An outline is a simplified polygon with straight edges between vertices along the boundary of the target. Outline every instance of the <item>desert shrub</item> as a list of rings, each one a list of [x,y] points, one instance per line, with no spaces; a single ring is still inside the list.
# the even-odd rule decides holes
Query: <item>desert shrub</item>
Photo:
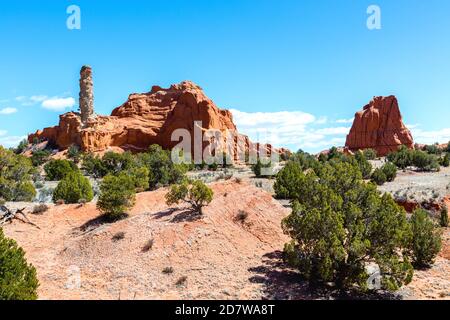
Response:
[[[68,158],[73,160],[76,164],[77,163],[79,162],[81,157],[81,153],[80,148],[76,145],[71,145],[68,149],[67,154]]]
[[[417,209],[413,214],[410,221],[412,233],[412,241],[411,245],[412,255],[412,260],[415,266],[420,267],[424,267],[428,266],[434,262],[434,259],[440,250],[441,246],[441,235],[426,211],[422,209]]]
[[[121,154],[113,152],[106,152],[102,159],[103,165],[105,167],[108,174],[118,174],[131,168],[134,166],[134,160],[133,155],[129,152],[125,152]]]
[[[253,172],[257,178],[261,178],[266,177],[264,178],[269,178],[273,176],[273,167],[271,162],[269,161],[261,161],[259,158],[256,163],[251,167]]]
[[[78,169],[75,164],[74,162],[66,160],[51,160],[44,165],[44,169],[46,173],[46,179],[50,181],[59,181],[63,179],[66,175],[72,172],[78,171]]]
[[[115,234],[114,235],[112,238],[113,241],[116,242],[124,239],[125,237],[125,233],[123,232],[119,232]]]
[[[414,150],[416,151],[412,151],[412,162],[415,167],[420,170],[425,171],[438,171],[440,167],[439,162],[436,156],[434,155],[426,154],[428,153],[418,150]]]
[[[371,175],[372,170],[372,166],[368,161],[365,156],[363,152],[359,151],[355,153],[355,158],[358,164],[360,170],[364,179],[369,179]]]
[[[324,163],[328,161],[328,158],[326,154],[322,153],[320,153],[318,159],[318,160],[320,163]]]
[[[412,157],[412,150],[409,149],[405,146],[401,146],[397,152],[394,152],[387,155],[387,159],[391,162],[395,164],[398,168],[403,169],[405,169],[413,164]]]
[[[295,162],[299,164],[302,169],[303,170],[304,170],[317,167],[318,163],[316,157],[308,153],[307,153],[300,149],[296,153],[292,154],[289,160],[293,162]],[[326,155],[324,161],[327,161]]]
[[[35,205],[33,208],[32,213],[35,214],[41,214],[47,211],[48,211],[49,207],[46,204],[42,203],[41,204]]]
[[[122,173],[117,176],[108,175],[104,178],[100,186],[100,195],[97,203],[97,207],[107,218],[116,219],[122,217],[126,212],[129,209],[135,204],[135,182],[132,177],[129,176],[124,173]]]
[[[423,149],[423,151],[428,152],[426,153],[431,154],[438,155],[442,153],[442,150],[440,148],[438,143],[431,145],[426,145]]]
[[[28,264],[25,258],[25,253],[22,248],[20,248],[14,240],[6,238],[3,233],[3,231],[0,227],[0,300],[33,300],[37,299],[37,289],[39,285],[35,268],[30,264]]]
[[[86,199],[89,203],[93,198],[93,191],[89,180],[85,177],[79,172],[70,172],[59,182],[53,193],[53,200],[55,203],[59,200],[64,200],[65,203],[74,204],[78,203],[80,199]]]
[[[29,159],[21,155],[16,155],[13,151],[5,149],[0,146],[0,198],[2,198],[6,201],[32,201],[36,195],[36,191],[32,183],[32,176],[36,171]]]
[[[167,274],[172,274],[174,271],[173,267],[165,267],[162,271],[162,273]]]
[[[446,153],[442,159],[441,158],[441,162],[440,164],[444,167],[449,167],[450,164],[449,153]]]
[[[197,213],[202,214],[203,207],[207,205],[212,201],[213,197],[213,191],[204,183],[200,180],[190,181],[185,179],[181,184],[172,185],[169,191],[166,195],[166,202],[169,206],[180,202],[184,202],[189,204]]]
[[[387,177],[385,173],[381,168],[378,168],[374,170],[371,177],[371,181],[378,185],[382,185],[387,181]]]
[[[446,145],[445,151],[450,153],[450,142],[448,142],[447,147]]]
[[[278,199],[292,199],[296,194],[296,189],[298,181],[302,176],[303,171],[301,165],[297,162],[289,161],[283,169],[277,174],[275,183],[274,184],[274,188],[275,194]]]
[[[397,175],[397,168],[393,163],[389,162],[388,162],[381,167],[382,172],[384,173],[386,177],[386,181],[390,182],[394,181]]]
[[[358,168],[348,162],[338,162],[323,164],[318,170],[302,173],[298,180],[298,190],[294,199],[292,213],[282,221],[283,231],[293,239],[285,245],[284,254],[285,260],[292,266],[298,268],[304,276],[312,282],[319,283],[333,282],[338,288],[347,288],[356,286],[361,290],[366,290],[368,277],[365,267],[369,263],[376,263],[381,271],[381,285],[383,289],[396,290],[402,285],[410,282],[413,272],[407,253],[410,236],[410,231],[404,209],[400,208],[388,193],[381,196],[373,184],[365,183]]]
[[[213,171],[217,171],[219,166],[218,165],[215,161],[214,163],[208,165],[208,170]]]
[[[443,227],[448,227],[449,223],[448,218],[448,210],[446,206],[444,206],[441,211],[440,214],[440,226]]]
[[[179,278],[178,279],[175,284],[177,286],[184,286],[186,284],[187,280],[187,276],[182,276]]]
[[[31,159],[33,166],[38,167],[36,166],[40,166],[43,164],[48,161],[51,154],[51,152],[47,150],[37,150],[32,153]]]
[[[149,189],[149,180],[150,172],[148,168],[144,167],[133,167],[126,171],[126,174],[130,176],[133,179],[136,191],[137,192],[142,192]]]
[[[244,223],[248,217],[248,212],[241,210],[240,209],[235,218],[235,220],[239,222]]]
[[[27,139],[23,139],[15,149],[14,151],[16,154],[20,154],[24,152],[27,149],[29,144]]]
[[[154,189],[163,186],[181,182],[185,176],[189,166],[182,164],[174,164],[171,159],[170,152],[162,149],[159,145],[153,145],[149,147],[148,152],[139,154],[137,157],[137,164],[140,166],[146,166],[149,170],[149,188]]]
[[[154,243],[154,239],[149,239],[144,245],[142,248],[142,252],[146,252],[150,251],[153,247]]]
[[[82,164],[82,168],[86,173],[95,178],[101,178],[107,175],[108,171],[101,158],[91,153],[90,153],[83,155]]]
[[[369,149],[364,149],[363,152],[364,155],[367,160],[375,160],[377,157],[377,153],[374,149],[368,148]]]

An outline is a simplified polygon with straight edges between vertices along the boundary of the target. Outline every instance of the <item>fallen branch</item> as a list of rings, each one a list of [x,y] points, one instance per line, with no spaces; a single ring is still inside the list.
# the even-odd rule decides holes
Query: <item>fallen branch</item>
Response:
[[[5,206],[1,206],[0,209],[0,226],[2,226],[6,224],[7,223],[12,223],[13,220],[16,219],[24,223],[30,224],[31,225],[39,229],[41,228],[35,224],[28,219],[28,217],[24,214],[25,208],[21,209],[17,209],[15,213],[9,209]],[[19,215],[23,217],[23,218],[19,217]]]

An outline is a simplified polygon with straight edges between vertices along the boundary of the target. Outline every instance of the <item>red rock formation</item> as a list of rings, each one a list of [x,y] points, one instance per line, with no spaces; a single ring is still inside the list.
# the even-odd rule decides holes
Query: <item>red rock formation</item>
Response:
[[[369,104],[364,107],[362,111],[356,113],[354,122],[346,141],[346,147],[351,151],[355,151],[370,148],[375,149],[379,156],[384,156],[391,152],[398,150],[398,146],[405,145],[409,148],[414,148],[414,143],[411,133],[403,123],[397,100],[395,96],[387,97],[375,97]]]
[[[227,110],[220,110],[204,93],[200,87],[188,80],[165,90],[155,85],[149,93],[139,94],[131,94],[126,102],[121,106],[113,110],[111,116],[99,116],[89,119],[86,125],[82,126],[80,114],[72,112],[61,115],[59,125],[55,127],[45,129],[29,135],[28,139],[31,143],[35,138],[51,141],[61,149],[65,149],[74,144],[80,146],[83,151],[100,152],[112,147],[119,147],[125,150],[139,151],[146,150],[150,144],[158,144],[167,149],[173,148],[178,142],[171,141],[172,132],[177,129],[187,129],[194,137],[194,121],[202,121],[201,131],[213,129],[223,132],[227,130],[236,131],[231,112]],[[239,135],[243,140],[245,150],[249,149],[252,144],[246,136]],[[270,145],[263,146],[271,152],[272,148]]]

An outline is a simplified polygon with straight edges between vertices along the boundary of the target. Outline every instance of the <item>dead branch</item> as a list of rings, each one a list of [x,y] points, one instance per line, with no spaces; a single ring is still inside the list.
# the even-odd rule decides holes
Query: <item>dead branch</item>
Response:
[[[26,208],[20,209],[18,209],[14,212],[5,206],[1,206],[0,209],[0,226],[2,226],[6,224],[7,223],[12,223],[13,220],[16,219],[24,223],[30,224],[31,225],[39,229],[40,229],[40,227],[30,221],[24,212]],[[18,216],[20,215],[21,217]]]

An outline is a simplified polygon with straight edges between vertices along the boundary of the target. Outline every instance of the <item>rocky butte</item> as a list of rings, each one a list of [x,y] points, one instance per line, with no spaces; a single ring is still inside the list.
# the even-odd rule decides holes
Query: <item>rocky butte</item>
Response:
[[[72,145],[78,145],[83,151],[92,152],[99,152],[104,151],[111,147],[118,147],[124,150],[128,150],[137,152],[146,150],[151,144],[157,144],[166,149],[171,149],[180,141],[171,141],[172,133],[177,129],[187,129],[194,138],[195,121],[201,121],[201,132],[213,129],[221,132],[228,131],[237,131],[230,111],[220,109],[207,97],[199,86],[189,81],[185,81],[165,89],[154,85],[149,93],[131,94],[126,102],[112,111],[110,116],[94,115],[92,71],[90,67],[85,66],[81,69],[80,86],[80,112],[70,112],[60,116],[59,125],[38,131],[28,137],[30,143],[36,140],[43,141],[48,141],[54,144],[61,150],[66,149]],[[252,144],[246,136],[237,134],[244,142],[240,149],[259,148],[259,144]],[[262,149],[272,152],[272,145],[262,145]],[[239,148],[237,143],[234,148]],[[286,150],[276,150],[282,152]]]
[[[362,111],[357,112],[351,129],[346,141],[346,148],[351,151],[356,151],[371,148],[375,150],[379,156],[384,156],[393,151],[397,151],[399,146],[404,145],[412,149],[414,146],[413,138],[408,128],[404,125],[397,100],[395,96],[390,96],[386,97],[374,97],[372,101],[364,107]]]

